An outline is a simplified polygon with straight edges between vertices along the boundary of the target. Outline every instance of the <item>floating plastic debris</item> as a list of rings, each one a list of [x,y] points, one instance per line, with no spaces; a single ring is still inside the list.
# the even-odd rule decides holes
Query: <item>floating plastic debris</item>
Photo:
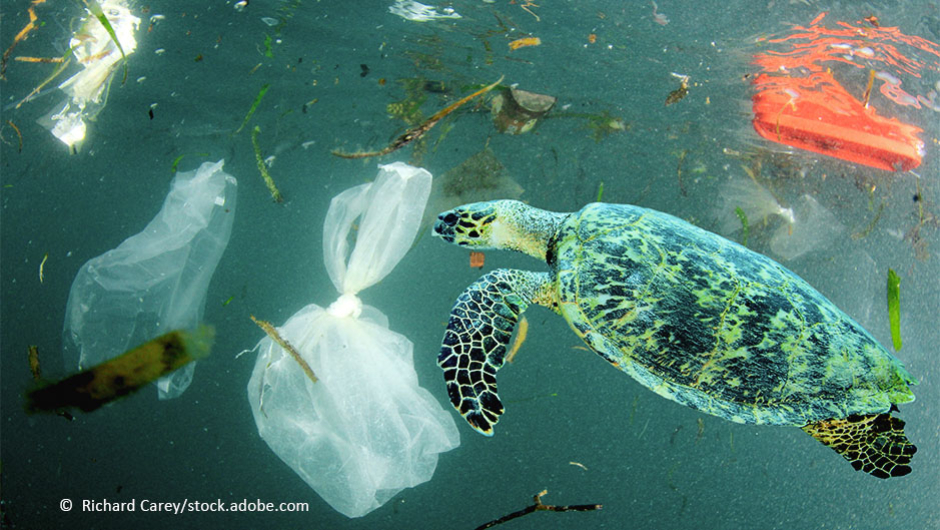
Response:
[[[84,68],[58,87],[69,96],[57,106],[37,122],[50,130],[53,135],[75,152],[85,137],[87,128],[85,121],[96,117],[106,105],[108,88],[119,61],[124,60],[135,51],[137,44],[135,36],[141,20],[133,15],[122,0],[114,0],[100,3],[100,8],[107,16],[106,20],[110,28],[106,27],[99,16],[89,12],[70,40],[69,46],[78,64]]]
[[[516,134],[522,134],[531,130],[538,122],[555,104],[557,100],[555,97],[521,90],[514,88],[502,91],[493,98],[491,105],[495,126],[501,133]]]
[[[768,189],[749,178],[738,178],[729,181],[722,186],[720,194],[722,201],[721,215],[719,221],[719,229],[721,234],[727,236],[739,230],[743,230],[743,222],[735,210],[740,209],[748,220],[750,225],[756,225],[771,216],[779,216],[789,223],[793,223],[795,219],[792,209],[782,207],[774,196]]]
[[[540,37],[528,37],[515,40],[508,43],[510,50],[515,50],[522,47],[538,46],[542,43]]]
[[[69,294],[63,333],[63,354],[66,366],[82,370],[116,357],[134,345],[150,339],[168,329],[191,329],[202,320],[209,284],[230,237],[236,204],[237,184],[235,178],[223,172],[224,161],[204,163],[196,170],[178,173],[171,183],[169,192],[160,211],[142,231],[128,238],[115,248],[87,261],[77,273]],[[191,364],[160,378],[157,383],[160,399],[179,397],[192,381],[195,365]]]
[[[263,338],[247,392],[259,434],[274,452],[336,510],[348,517],[362,517],[383,505],[402,490],[431,480],[440,454],[459,446],[459,433],[452,417],[429,391],[419,385],[413,359],[428,352],[415,352],[411,340],[389,328],[389,320],[381,310],[364,304],[357,294],[385,278],[412,247],[431,188],[432,176],[425,170],[397,162],[382,167],[373,182],[346,190],[332,199],[323,228],[324,260],[328,274],[341,296],[328,306],[306,305],[275,330],[271,325],[265,331],[281,339]]]
[[[438,19],[456,19],[463,18],[453,8],[447,7],[443,8],[439,14],[436,7],[427,5],[411,0],[397,0],[395,4],[389,7],[389,12],[397,15],[409,20],[423,22]]]
[[[790,222],[783,224],[775,230],[770,242],[770,251],[782,260],[792,260],[814,250],[828,247],[837,241],[845,228],[831,212],[821,205],[811,195],[805,194],[793,205]]]
[[[668,17],[664,14],[658,12],[658,7],[655,1],[651,2],[653,18],[656,23],[662,26],[668,25],[669,21]]]
[[[866,90],[864,82],[851,84],[853,77],[880,81],[879,92],[885,99],[876,103],[883,110],[890,110],[889,104],[918,109],[931,106],[922,103],[933,100],[929,95],[911,95],[921,84],[924,70],[940,71],[940,46],[923,38],[905,35],[896,27],[882,27],[859,21],[854,24],[839,21],[834,29],[821,25],[827,13],[822,13],[807,26],[794,26],[787,35],[759,39],[765,49],[752,59],[762,72],[754,79],[755,93],[752,99],[754,115],[753,125],[758,134],[771,141],[864,165],[891,171],[905,171],[918,167],[925,153],[921,127],[879,114],[870,99],[871,85]],[[902,88],[904,81],[915,87]]]

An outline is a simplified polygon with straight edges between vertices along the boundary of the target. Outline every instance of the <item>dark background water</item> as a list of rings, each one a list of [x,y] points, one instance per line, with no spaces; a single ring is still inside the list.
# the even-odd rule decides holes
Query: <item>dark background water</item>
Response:
[[[935,219],[922,227],[917,249],[908,236],[919,223],[917,176],[882,172],[807,154],[785,155],[750,131],[748,73],[756,37],[810,22],[820,11],[850,23],[872,14],[910,34],[940,42],[937,2],[658,2],[670,24],[658,26],[645,2],[545,2],[532,9],[540,20],[505,0],[451,2],[461,19],[418,23],[387,13],[390,2],[256,2],[238,13],[231,2],[143,2],[131,7],[142,20],[126,86],[116,83],[80,154],[73,155],[35,121],[63,96],[55,90],[15,110],[9,107],[50,74],[51,66],[12,62],[2,89],[3,121],[13,120],[23,134],[22,153],[10,127],[3,128],[0,367],[2,371],[2,493],[5,522],[19,528],[216,527],[325,528],[471,528],[526,505],[537,491],[548,489],[547,504],[603,503],[601,512],[533,515],[510,523],[513,528],[940,528],[939,384],[940,239]],[[330,149],[379,149],[407,127],[386,114],[386,105],[406,98],[403,78],[445,82],[448,93],[426,92],[424,117],[502,74],[518,87],[558,97],[553,117],[525,136],[498,135],[485,108],[467,107],[430,131],[421,164],[437,177],[488,145],[524,190],[523,199],[542,208],[570,212],[595,199],[602,181],[605,200],[657,208],[718,231],[727,212],[722,183],[746,176],[735,150],[765,157],[764,171],[784,203],[808,192],[845,227],[813,226],[799,237],[835,237],[786,265],[826,294],[884,344],[890,343],[884,288],[889,266],[902,276],[902,360],[919,382],[916,402],[901,408],[909,436],[919,447],[912,476],[884,481],[853,471],[841,458],[795,428],[741,426],[660,399],[585,350],[560,318],[539,307],[529,310],[530,334],[515,363],[500,372],[501,395],[508,408],[493,439],[476,435],[458,417],[463,445],[442,455],[432,482],[407,490],[365,518],[350,520],[330,509],[258,437],[245,394],[255,355],[234,356],[262,338],[249,313],[279,324],[311,301],[326,306],[337,297],[322,264],[321,227],[331,197],[375,176],[377,160],[351,161],[330,156]],[[59,354],[68,288],[81,265],[141,230],[160,208],[178,155],[182,171],[222,158],[240,186],[233,237],[209,288],[204,319],[218,328],[213,355],[198,364],[193,384],[179,399],[159,402],[152,388],[73,422],[22,413],[22,393],[31,385],[26,345],[39,344],[46,377],[68,374]],[[446,397],[435,359],[447,315],[457,294],[481,273],[467,266],[467,253],[425,235],[387,279],[360,296],[389,315],[392,328],[413,340],[418,378],[446,406]],[[61,499],[309,502],[309,513],[198,514],[86,513],[58,509]],[[923,128],[927,154],[918,171],[923,208],[935,216],[940,195],[937,114],[873,103]],[[63,53],[77,7],[63,3],[35,8],[44,24],[13,55],[50,56]],[[248,130],[232,136],[264,83],[271,86],[252,120],[286,202],[274,205],[257,171]],[[27,20],[25,1],[4,2],[0,22],[4,50]],[[541,269],[543,265],[525,256],[490,252],[485,271],[498,267]],[[595,139],[587,117],[607,115],[628,123],[630,129]],[[671,71],[692,76],[689,96],[668,108],[662,102],[679,85]],[[754,224],[750,246],[766,253],[774,226]],[[530,34],[542,38],[543,45],[509,52],[507,42]],[[939,79],[935,69],[904,86],[930,87]],[[411,146],[379,161],[418,160]],[[865,232],[883,202],[883,213],[867,237],[851,237]],[[278,33],[260,19],[266,16],[284,20]],[[155,13],[167,17],[148,32],[148,18]],[[846,83],[857,93],[864,89],[864,76]],[[272,58],[263,55],[265,35],[272,35]],[[47,252],[42,284],[38,265]]]

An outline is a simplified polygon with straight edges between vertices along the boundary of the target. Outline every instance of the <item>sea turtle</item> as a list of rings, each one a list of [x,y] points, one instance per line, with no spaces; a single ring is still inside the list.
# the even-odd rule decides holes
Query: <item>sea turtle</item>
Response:
[[[915,400],[909,386],[916,383],[899,360],[886,351],[868,332],[802,279],[771,259],[668,214],[636,206],[593,203],[574,213],[552,213],[516,201],[504,200],[469,204],[439,214],[434,234],[461,247],[515,249],[548,262],[549,272],[496,269],[477,280],[459,296],[451,313],[438,359],[452,404],[476,431],[489,436],[503,411],[496,384],[496,371],[503,365],[506,349],[519,315],[533,302],[558,312],[593,351],[658,394],[695,409],[739,423],[797,426],[850,461],[854,468],[881,478],[906,475],[915,449],[903,433],[904,422],[891,416],[898,404]]]

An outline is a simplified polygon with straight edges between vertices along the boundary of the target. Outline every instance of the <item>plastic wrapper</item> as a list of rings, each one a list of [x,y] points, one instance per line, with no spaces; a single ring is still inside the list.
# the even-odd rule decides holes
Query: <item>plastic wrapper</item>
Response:
[[[360,517],[379,507],[404,488],[412,487],[431,479],[440,453],[459,446],[459,435],[452,417],[429,392],[419,385],[413,362],[413,344],[405,337],[389,329],[387,319],[380,310],[361,303],[356,293],[380,281],[392,270],[413,244],[432,183],[429,172],[400,163],[382,166],[376,181],[350,189],[333,198],[324,227],[324,254],[327,273],[342,296],[326,309],[311,303],[278,328],[278,335],[293,347],[314,372],[318,381],[314,382],[289,353],[269,337],[262,340],[247,394],[259,432],[270,448],[336,510],[350,517]],[[354,247],[348,240],[358,218]]]
[[[394,4],[389,7],[389,12],[397,15],[408,20],[421,22],[439,19],[458,19],[462,17],[451,7],[443,7],[439,13],[436,7],[420,3],[413,0],[396,0]]]
[[[54,136],[71,148],[78,149],[85,137],[87,128],[86,121],[93,120],[106,104],[108,89],[115,73],[122,61],[134,52],[137,45],[135,35],[141,21],[131,13],[124,0],[107,0],[99,3],[121,45],[120,50],[103,25],[89,12],[69,42],[76,64],[80,64],[83,68],[58,87],[69,96],[38,121],[50,130]]]
[[[762,222],[769,217],[778,216],[788,223],[794,223],[793,209],[783,208],[769,190],[751,179],[735,178],[722,185],[720,196],[722,200],[722,206],[720,212],[720,232],[725,236],[742,229],[742,222],[735,212],[736,208],[741,208],[750,223],[756,225]]]
[[[798,200],[793,208],[793,220],[775,230],[770,242],[770,248],[773,254],[784,260],[793,260],[811,251],[829,248],[838,241],[844,231],[844,227],[831,212],[810,195],[804,194]]]
[[[116,248],[89,261],[81,268],[72,285],[66,311],[63,346],[66,365],[82,370],[118,356],[130,348],[175,329],[195,327],[201,319],[209,283],[229,240],[236,203],[236,179],[223,171],[223,160],[216,163],[204,163],[195,171],[177,173],[162,209],[143,231],[127,239]],[[186,389],[192,380],[195,362],[158,380],[158,391],[161,399],[176,397]]]

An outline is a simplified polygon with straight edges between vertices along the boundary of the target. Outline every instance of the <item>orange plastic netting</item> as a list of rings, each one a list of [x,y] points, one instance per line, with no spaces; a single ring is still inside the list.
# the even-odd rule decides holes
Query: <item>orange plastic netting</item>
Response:
[[[918,167],[924,155],[924,143],[920,138],[921,128],[878,113],[870,98],[873,84],[877,81],[886,106],[892,104],[920,109],[940,110],[936,91],[913,95],[901,86],[905,78],[920,78],[924,70],[940,71],[940,46],[923,38],[904,35],[897,27],[879,27],[874,17],[851,24],[839,21],[835,29],[823,27],[824,13],[815,18],[808,27],[796,26],[785,36],[760,39],[769,48],[754,56],[754,62],[762,70],[754,79],[755,92],[752,98],[755,131],[768,140],[872,167],[893,171],[903,171]],[[868,81],[868,86],[855,97],[834,76],[834,71],[848,82],[854,76]],[[854,67],[846,72],[843,65]]]

